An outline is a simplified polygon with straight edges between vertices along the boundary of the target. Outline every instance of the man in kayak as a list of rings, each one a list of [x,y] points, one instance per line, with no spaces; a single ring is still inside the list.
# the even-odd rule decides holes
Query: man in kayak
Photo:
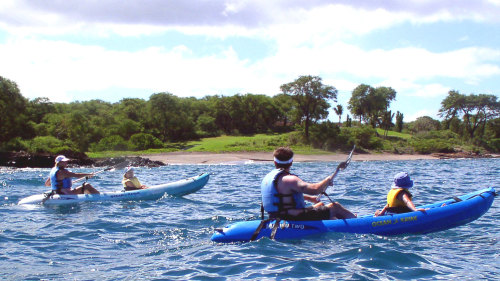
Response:
[[[142,189],[147,189],[148,187],[144,185],[141,184],[137,177],[134,176],[134,169],[131,167],[127,167],[125,170],[124,176],[122,180],[123,188],[124,186],[125,191],[137,190]]]
[[[388,212],[393,213],[403,213],[415,211],[425,211],[425,209],[417,209],[412,201],[412,194],[407,190],[413,186],[413,180],[411,180],[409,175],[405,172],[400,172],[394,176],[394,181],[390,191],[387,196],[387,204],[382,210],[378,210],[375,212],[375,216],[380,216],[384,215]]]
[[[92,173],[74,173],[66,169],[69,159],[62,155],[60,155],[55,158],[55,165],[52,169],[48,178],[45,183],[45,186],[52,186],[52,191],[58,194],[72,195],[77,194],[99,194],[99,191],[98,191],[88,183],[84,183],[80,186],[71,190],[72,184],[71,178],[76,178],[91,177],[95,175]]]
[[[346,209],[340,204],[336,202],[325,205],[318,200],[317,197],[310,195],[317,195],[323,192],[327,185],[332,185],[332,175],[327,177],[321,181],[316,183],[308,183],[303,181],[296,175],[290,173],[290,168],[293,162],[293,151],[287,147],[280,147],[274,151],[274,161],[275,169],[266,175],[261,184],[261,189],[262,201],[264,210],[268,212],[270,218],[277,218],[289,220],[319,220],[356,218],[356,215]],[[305,200],[316,204],[307,208]]]

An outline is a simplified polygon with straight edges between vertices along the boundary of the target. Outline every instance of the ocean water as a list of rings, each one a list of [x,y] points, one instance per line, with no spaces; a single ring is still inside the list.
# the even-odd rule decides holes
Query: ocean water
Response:
[[[335,233],[330,233],[301,240],[275,241],[265,238],[251,243],[217,244],[210,241],[213,230],[237,221],[260,218],[260,180],[273,166],[269,163],[232,163],[225,165],[171,165],[158,168],[136,168],[136,174],[144,184],[151,185],[182,179],[205,172],[212,173],[208,184],[198,192],[180,198],[164,197],[158,200],[130,202],[93,202],[61,207],[33,206],[29,207],[16,205],[21,198],[46,191],[43,185],[50,169],[0,169],[0,280],[268,280],[498,280],[500,273],[500,231],[498,198],[487,213],[479,219],[464,226],[432,234],[389,237]],[[485,187],[500,189],[500,159],[388,161],[356,162],[355,156],[349,167],[338,174],[333,187],[329,187],[328,192],[332,198],[359,215],[372,213],[385,204],[385,197],[394,174],[400,171],[408,171],[415,183],[413,191],[415,205],[425,204],[463,194]],[[307,181],[313,182],[323,178],[334,170],[338,162],[324,163],[294,163],[292,171]],[[122,171],[107,171],[88,181],[101,191],[119,190]],[[81,172],[100,169],[72,169]]]

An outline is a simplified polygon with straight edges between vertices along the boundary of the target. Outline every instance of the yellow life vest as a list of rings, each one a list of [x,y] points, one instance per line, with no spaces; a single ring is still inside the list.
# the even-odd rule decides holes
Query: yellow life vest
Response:
[[[122,183],[124,188],[128,186],[126,184],[129,182],[133,184],[136,189],[140,189],[141,188],[141,184],[137,178],[138,177],[134,177],[130,178],[123,178]]]
[[[389,192],[387,196],[387,203],[389,207],[406,207],[406,205],[404,201],[397,198],[400,192],[405,192],[409,195],[410,199],[412,196],[410,192],[406,189],[402,188],[392,188]]]

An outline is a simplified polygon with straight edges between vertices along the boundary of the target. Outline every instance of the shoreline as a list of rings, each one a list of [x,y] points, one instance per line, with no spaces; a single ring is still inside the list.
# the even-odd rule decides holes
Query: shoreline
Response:
[[[256,162],[268,162],[273,161],[272,152],[226,152],[222,153],[202,152],[171,152],[167,153],[140,155],[140,157],[155,161],[159,161],[167,165],[172,164],[221,164],[242,163],[251,161]],[[444,158],[437,155],[401,154],[382,153],[378,154],[362,154],[354,153],[351,161],[398,161],[421,160],[435,160]],[[341,153],[333,154],[308,155],[302,154],[294,154],[294,162],[320,162],[345,161],[347,154]]]

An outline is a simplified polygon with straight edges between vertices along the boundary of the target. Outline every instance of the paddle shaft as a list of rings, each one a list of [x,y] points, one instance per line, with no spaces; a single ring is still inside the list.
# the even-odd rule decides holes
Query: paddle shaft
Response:
[[[337,175],[340,170],[344,170],[349,164],[351,160],[353,153],[355,149],[355,144],[354,146],[347,158],[346,161],[341,162],[337,167],[335,171],[332,176],[332,178],[329,182],[333,184],[333,181]],[[328,187],[328,185],[326,185],[323,191],[318,195],[317,196],[317,201],[319,201],[321,197],[326,191],[326,190]]]
[[[92,176],[99,174],[103,172],[111,170],[121,168],[123,168],[128,165],[127,161],[125,161],[110,167],[109,167],[103,170],[101,170],[92,174]],[[72,182],[75,183],[88,178],[88,176],[84,176],[86,177],[82,177],[77,179],[76,180]]]

